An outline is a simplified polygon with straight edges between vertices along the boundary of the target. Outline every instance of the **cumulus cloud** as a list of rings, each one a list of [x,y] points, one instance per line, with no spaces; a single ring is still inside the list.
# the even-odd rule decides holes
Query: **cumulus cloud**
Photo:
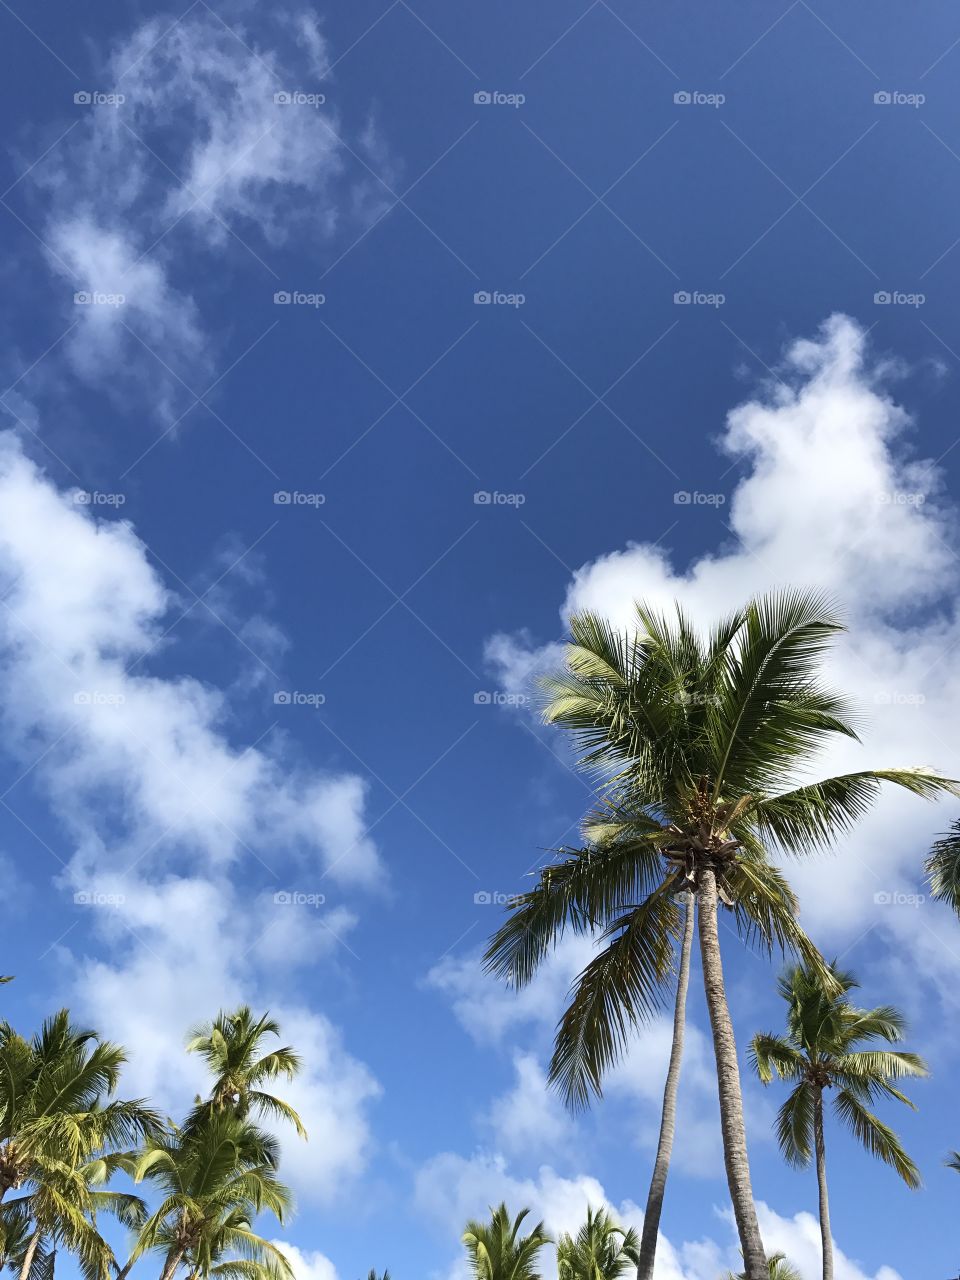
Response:
[[[415,1183],[418,1208],[452,1239],[456,1238],[466,1219],[486,1216],[489,1207],[504,1199],[513,1212],[529,1206],[531,1223],[542,1220],[550,1234],[575,1233],[584,1220],[587,1207],[606,1208],[623,1226],[642,1229],[643,1211],[631,1200],[613,1204],[596,1178],[586,1174],[566,1178],[544,1164],[534,1177],[516,1177],[501,1156],[478,1155],[470,1158],[444,1152],[423,1166]],[[714,1280],[729,1269],[739,1271],[740,1261],[732,1212],[714,1211],[721,1237],[675,1242],[660,1236],[655,1274],[657,1280]],[[784,1251],[806,1280],[818,1280],[822,1270],[819,1249],[819,1230],[811,1214],[802,1213],[785,1218],[760,1201],[758,1212],[764,1242],[769,1252]],[[898,1280],[898,1273],[883,1265],[872,1277],[836,1247],[836,1280]],[[453,1280],[467,1280],[469,1270],[463,1257],[451,1262],[447,1275]],[[540,1260],[544,1275],[552,1278],[556,1275],[553,1250],[544,1250]]]
[[[244,1000],[271,1007],[308,1066],[286,1092],[313,1136],[310,1147],[286,1135],[287,1169],[304,1194],[326,1199],[363,1168],[370,1146],[368,1108],[381,1091],[369,1071],[346,1051],[339,1032],[323,1014],[302,1009],[287,995],[290,972],[302,963],[334,965],[358,919],[337,895],[350,888],[374,888],[383,880],[379,853],[365,833],[365,783],[356,775],[327,773],[301,764],[289,748],[284,755],[231,740],[231,706],[222,691],[188,676],[154,677],[147,662],[177,614],[177,602],[149,563],[145,549],[128,523],[97,520],[75,494],[59,492],[23,454],[11,432],[0,435],[0,577],[5,597],[0,619],[0,683],[4,739],[75,844],[60,880],[90,933],[63,957],[82,1015],[133,1050],[126,1083],[177,1114],[189,1105],[201,1083],[198,1062],[183,1053],[183,1037],[190,1025]],[[242,854],[251,868],[241,882],[235,866]]]
[[[891,379],[902,371],[871,357],[864,330],[850,318],[834,316],[813,339],[795,342],[787,351],[778,378],[728,415],[720,449],[748,469],[729,500],[729,533],[722,550],[702,555],[685,569],[676,568],[666,549],[636,542],[581,567],[571,580],[561,612],[595,609],[623,627],[631,625],[633,601],[641,597],[666,610],[676,599],[705,624],[754,593],[790,584],[827,590],[841,601],[850,629],[830,661],[828,677],[852,694],[864,711],[863,744],[835,743],[818,765],[818,773],[895,764],[934,765],[950,776],[960,776],[954,724],[960,711],[960,674],[949,656],[960,641],[960,622],[955,605],[958,561],[953,551],[954,513],[941,501],[938,470],[911,452],[912,418],[891,394]],[[930,837],[947,823],[945,814],[913,798],[890,793],[830,864],[828,893],[821,860],[793,865],[790,873],[801,895],[805,920],[830,947],[855,938],[871,925],[909,929],[895,895],[917,887],[920,863]],[[541,653],[522,638],[499,636],[489,650],[505,684],[536,668]],[[928,904],[922,926],[932,927],[934,912]]]
[[[97,520],[74,494],[59,492],[23,454],[11,432],[0,437],[0,575],[7,589],[0,625],[4,726],[10,743],[28,763],[42,755],[39,778],[78,841],[77,871],[84,876],[91,861],[102,866],[106,854],[92,834],[112,795],[115,813],[110,845],[114,865],[155,852],[201,854],[212,865],[228,862],[248,848],[300,854],[304,868],[342,883],[374,883],[382,871],[374,844],[364,835],[365,782],[356,775],[326,774],[271,755],[265,748],[234,745],[229,736],[230,708],[221,690],[187,676],[160,678],[147,674],[146,659],[166,644],[164,629],[177,618],[177,603],[149,562],[145,548],[126,522]]]

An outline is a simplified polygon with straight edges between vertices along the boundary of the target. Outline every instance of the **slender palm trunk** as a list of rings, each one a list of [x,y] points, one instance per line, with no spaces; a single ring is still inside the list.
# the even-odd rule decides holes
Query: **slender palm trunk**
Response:
[[[23,1259],[20,1271],[20,1280],[27,1280],[41,1236],[41,1232],[38,1228],[31,1236],[26,1250]]]
[[[184,1255],[184,1250],[174,1245],[167,1254],[161,1274],[160,1280],[171,1280]]]
[[[690,964],[695,921],[695,899],[693,894],[688,894],[685,908],[684,929],[679,967],[673,1030],[673,1038],[664,1092],[661,1123],[657,1151],[644,1216],[637,1273],[638,1280],[652,1280],[654,1268],[660,1221],[676,1126],[677,1099],[683,1052]]]
[[[700,946],[705,992],[710,1017],[717,1072],[725,1168],[743,1255],[745,1280],[770,1280],[753,1197],[747,1151],[740,1078],[735,1040],[726,996],[718,934],[717,907],[718,898],[715,872],[708,867],[701,874],[698,910]]]
[[[822,1242],[823,1280],[833,1280],[834,1272],[833,1248],[830,1221],[823,1124],[823,1094],[821,1088],[816,1088],[814,1099],[814,1129],[816,1161],[819,1195],[819,1211]]]

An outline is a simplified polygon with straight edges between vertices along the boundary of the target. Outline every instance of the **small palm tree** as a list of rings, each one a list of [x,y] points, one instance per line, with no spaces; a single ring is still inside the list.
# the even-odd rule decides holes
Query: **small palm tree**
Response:
[[[889,1006],[861,1010],[849,1001],[846,994],[859,985],[852,975],[831,966],[832,985],[825,986],[821,973],[795,965],[779,979],[778,990],[788,1006],[786,1035],[760,1034],[751,1041],[750,1059],[762,1083],[769,1084],[775,1075],[795,1086],[778,1113],[777,1134],[782,1154],[793,1166],[806,1167],[815,1154],[818,1181],[824,1280],[832,1280],[834,1272],[824,1140],[823,1091],[834,1089],[833,1109],[837,1117],[871,1153],[893,1167],[910,1188],[920,1186],[919,1173],[894,1132],[877,1118],[870,1108],[878,1098],[893,1098],[913,1108],[913,1104],[892,1081],[928,1075],[926,1064],[917,1054],[874,1046],[878,1043],[897,1044],[903,1039],[904,1021],[899,1011]]]
[[[390,1274],[388,1269],[379,1276],[375,1269],[371,1268],[368,1274],[367,1280],[390,1280]]]
[[[801,1273],[788,1262],[785,1255],[781,1253],[775,1253],[768,1258],[769,1280],[803,1280]],[[746,1280],[745,1274],[728,1272],[725,1280]]]
[[[584,828],[588,846],[543,869],[536,889],[516,899],[510,917],[492,940],[486,958],[489,969],[523,987],[565,931],[599,936],[601,950],[578,977],[558,1031],[550,1076],[575,1106],[600,1093],[604,1075],[624,1052],[639,1023],[662,1007],[682,926],[678,894],[695,897],[704,984],[716,1058],[726,1173],[749,1280],[767,1280],[767,1266],[754,1204],[747,1152],[737,1051],[726,995],[719,941],[718,911],[725,906],[742,936],[793,950],[808,966],[824,968],[822,959],[796,921],[797,902],[771,854],[804,854],[829,845],[849,830],[887,782],[928,798],[957,787],[927,768],[862,771],[798,786],[806,765],[834,735],[857,739],[846,701],[822,686],[817,676],[826,648],[842,626],[821,597],[789,590],[759,598],[721,622],[703,639],[679,609],[673,622],[638,604],[636,629],[620,633],[593,613],[573,617],[565,670],[544,682],[550,699],[544,718],[569,730],[582,753],[582,764],[602,777],[608,804]],[[662,1129],[641,1242],[640,1280],[651,1277],[675,1115],[684,986],[682,958],[671,1067],[665,1092]]]
[[[171,1125],[165,1134],[147,1141],[144,1151],[129,1165],[135,1182],[150,1180],[162,1195],[162,1203],[143,1225],[126,1266],[118,1274],[118,1280],[124,1280],[135,1261],[149,1251],[163,1255],[161,1280],[171,1280],[181,1266],[187,1267],[190,1278],[221,1277],[225,1280],[292,1280],[291,1264],[277,1247],[254,1232],[252,1222],[261,1211],[271,1212],[282,1225],[292,1205],[291,1193],[278,1179],[276,1171],[279,1155],[276,1139],[225,1109],[181,1129]]]
[[[574,1238],[567,1234],[562,1234],[557,1243],[558,1280],[617,1280],[629,1270],[635,1269],[639,1262],[639,1239],[634,1229],[624,1230],[602,1209],[595,1212],[588,1206],[586,1220]]]
[[[521,1226],[530,1212],[524,1208],[512,1221],[505,1203],[491,1209],[491,1220],[486,1223],[469,1221],[461,1239],[467,1251],[473,1275],[479,1280],[541,1280],[537,1267],[537,1253],[552,1240],[546,1233],[542,1222],[533,1227],[527,1235],[520,1235]]]
[[[263,1041],[269,1036],[280,1037],[279,1025],[267,1014],[255,1020],[249,1006],[242,1006],[233,1013],[220,1012],[214,1021],[194,1029],[188,1038],[187,1051],[201,1054],[214,1076],[214,1086],[209,1100],[198,1105],[198,1111],[231,1109],[241,1120],[256,1110],[261,1116],[282,1119],[292,1123],[301,1137],[306,1138],[306,1131],[296,1111],[288,1104],[262,1088],[264,1084],[282,1076],[291,1081],[301,1069],[301,1059],[289,1045],[263,1051]]]

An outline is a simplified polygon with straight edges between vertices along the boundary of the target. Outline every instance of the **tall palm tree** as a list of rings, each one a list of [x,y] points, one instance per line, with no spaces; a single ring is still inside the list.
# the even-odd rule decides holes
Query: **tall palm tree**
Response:
[[[159,1252],[163,1257],[161,1280],[170,1280],[183,1265],[192,1279],[218,1276],[226,1280],[292,1280],[292,1268],[281,1251],[253,1231],[252,1222],[261,1211],[271,1212],[281,1224],[292,1205],[292,1196],[277,1176],[278,1151],[276,1140],[226,1109],[182,1129],[172,1125],[162,1136],[149,1138],[142,1153],[129,1164],[135,1182],[150,1180],[163,1196],[161,1204],[142,1226],[126,1266],[118,1274],[118,1280],[124,1280],[133,1264],[147,1252]]]
[[[846,994],[859,985],[852,975],[831,966],[832,985],[826,987],[821,973],[794,965],[778,981],[778,991],[788,1005],[786,1035],[760,1034],[752,1039],[749,1057],[760,1080],[768,1085],[775,1075],[795,1086],[778,1113],[777,1136],[783,1156],[794,1166],[807,1167],[814,1153],[818,1180],[824,1280],[833,1280],[834,1268],[824,1141],[824,1090],[834,1090],[833,1112],[869,1152],[893,1167],[910,1188],[920,1186],[919,1173],[894,1132],[869,1109],[877,1099],[893,1098],[913,1108],[913,1103],[892,1083],[907,1077],[927,1076],[926,1063],[915,1053],[876,1047],[877,1042],[896,1044],[904,1038],[903,1016],[890,1005],[865,1010],[852,1005]]]
[[[472,1274],[479,1280],[541,1280],[537,1267],[537,1256],[540,1250],[552,1241],[544,1229],[542,1222],[535,1225],[527,1235],[521,1235],[520,1230],[530,1210],[524,1208],[512,1221],[505,1204],[492,1208],[490,1222],[469,1221],[461,1239],[468,1253]]]
[[[558,1280],[617,1280],[628,1271],[637,1267],[639,1260],[638,1236],[634,1229],[624,1231],[605,1210],[594,1211],[588,1206],[586,1220],[575,1237],[565,1233],[557,1241]]]
[[[301,1137],[306,1138],[306,1132],[296,1111],[288,1104],[262,1088],[264,1084],[282,1076],[291,1081],[301,1069],[301,1059],[290,1046],[278,1047],[264,1051],[263,1042],[269,1036],[280,1037],[280,1025],[267,1014],[256,1019],[248,1006],[242,1006],[233,1013],[221,1011],[213,1021],[196,1028],[188,1035],[187,1050],[201,1054],[214,1076],[214,1086],[209,1100],[197,1109],[217,1111],[230,1109],[240,1118],[246,1118],[253,1110],[265,1117],[283,1119],[292,1123]]]
[[[718,931],[718,910],[727,907],[742,935],[792,949],[807,965],[823,968],[823,961],[796,921],[796,899],[771,854],[803,854],[832,844],[855,824],[887,781],[926,798],[957,787],[925,767],[863,771],[797,786],[812,757],[835,735],[857,739],[847,702],[818,682],[818,667],[841,624],[821,597],[796,590],[760,597],[719,623],[707,638],[700,637],[680,609],[673,623],[640,603],[635,630],[620,633],[593,613],[573,617],[565,670],[547,679],[545,719],[568,729],[582,754],[582,764],[600,775],[607,805],[585,828],[588,846],[543,869],[535,890],[520,896],[487,951],[487,967],[523,986],[564,932],[600,933],[601,950],[578,977],[558,1031],[550,1076],[575,1106],[600,1093],[604,1073],[621,1056],[638,1024],[661,1007],[680,929],[677,893],[695,895],[700,952],[717,1069],[725,1166],[748,1280],[769,1280],[750,1180],[737,1052],[725,989]],[[655,1234],[639,1274],[650,1275]]]

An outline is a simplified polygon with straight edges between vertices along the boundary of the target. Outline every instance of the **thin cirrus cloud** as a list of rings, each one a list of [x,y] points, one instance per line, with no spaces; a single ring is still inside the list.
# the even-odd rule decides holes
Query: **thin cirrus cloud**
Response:
[[[245,29],[242,6],[230,26],[207,8],[193,7],[185,16],[160,15],[145,21],[104,56],[92,76],[100,86],[81,94],[95,99],[73,106],[80,117],[30,172],[47,264],[63,288],[62,318],[72,326],[60,345],[71,372],[126,405],[132,393],[149,389],[149,402],[162,422],[174,424],[211,382],[219,336],[206,328],[200,294],[214,262],[247,265],[262,281],[266,297],[278,286],[269,258],[291,235],[320,262],[324,246],[345,229],[357,234],[383,212],[393,163],[371,115],[352,129],[331,101],[330,55],[315,16],[307,10],[281,8],[258,16],[258,36]],[[51,372],[46,363],[21,387],[21,395],[38,399]]]

